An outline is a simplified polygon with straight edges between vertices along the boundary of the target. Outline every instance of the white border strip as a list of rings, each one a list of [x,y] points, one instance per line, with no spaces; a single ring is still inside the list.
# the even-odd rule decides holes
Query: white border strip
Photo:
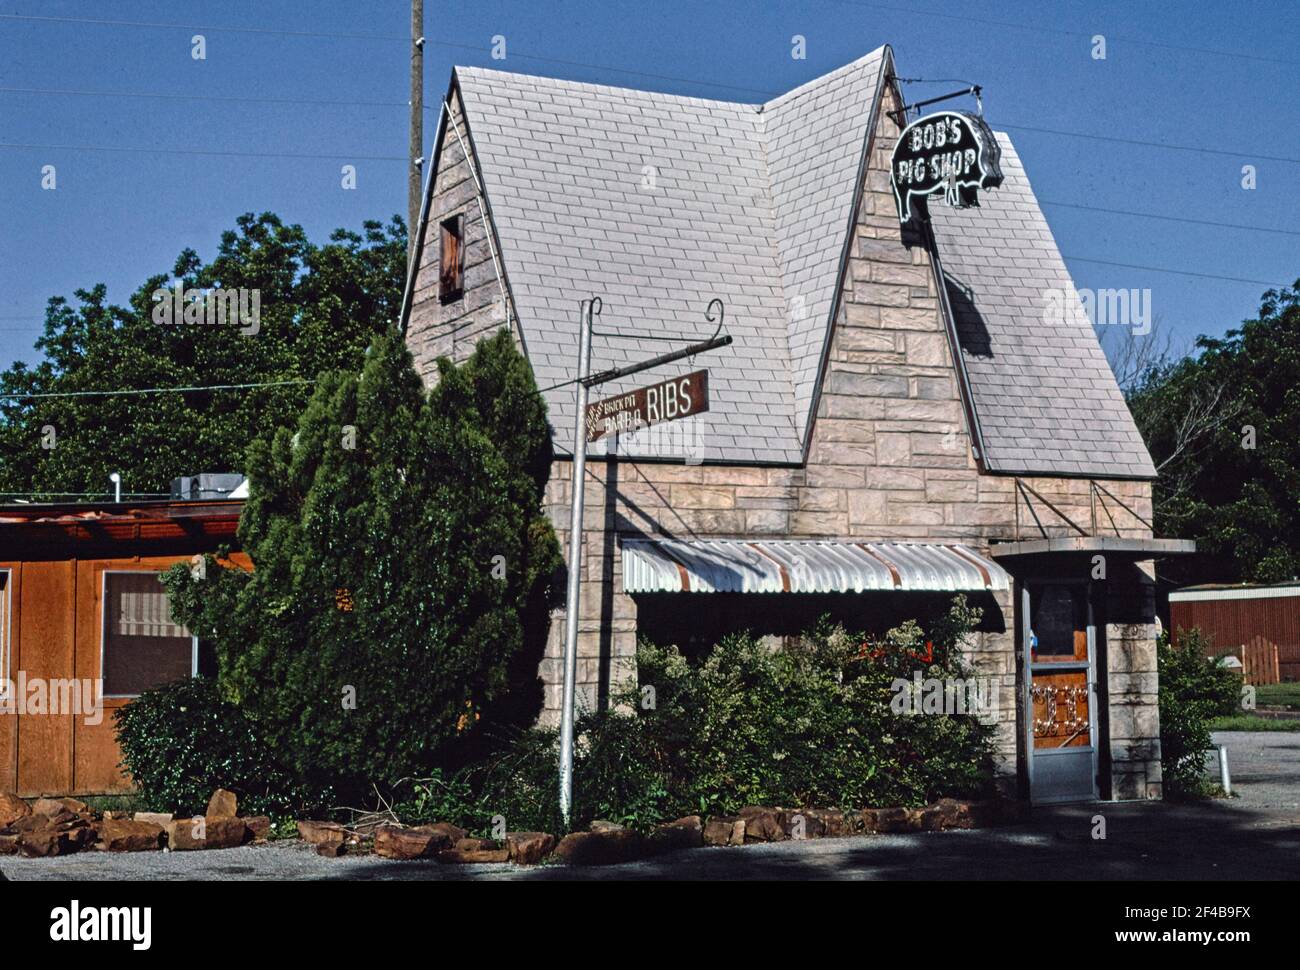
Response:
[[[1235,588],[1231,589],[1176,591],[1169,594],[1169,602],[1191,602],[1225,600],[1243,600],[1281,598],[1300,598],[1300,584],[1278,587],[1256,588]]]

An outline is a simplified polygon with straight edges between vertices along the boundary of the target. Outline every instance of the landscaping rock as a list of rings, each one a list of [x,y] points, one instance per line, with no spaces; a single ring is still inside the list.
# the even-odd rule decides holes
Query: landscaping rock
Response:
[[[785,825],[786,813],[778,809],[759,806],[747,806],[741,810],[740,817],[745,820],[744,842],[774,842],[787,840]]]
[[[18,837],[17,845],[21,854],[28,857],[50,857],[70,854],[80,848],[81,843],[76,833],[56,831],[48,828],[44,828],[24,833]]]
[[[439,852],[451,847],[453,843],[445,832],[432,830],[433,826],[416,828],[411,828],[395,825],[381,825],[375,830],[374,845],[376,854],[384,858],[406,860],[435,857]]]
[[[699,815],[692,815],[659,825],[651,834],[649,838],[650,848],[657,853],[680,849],[701,847],[704,843],[704,829]]]
[[[622,831],[626,828],[621,824],[605,820],[593,820],[589,827],[589,831],[594,832],[613,832]]]
[[[345,854],[347,848],[345,843],[340,843],[328,842],[316,844],[315,849],[317,855],[324,857],[339,857]]]
[[[739,816],[722,816],[710,818],[704,827],[703,838],[706,845],[718,846],[729,845],[744,845],[747,821]]]
[[[87,804],[74,798],[65,797],[63,798],[39,798],[31,806],[32,813],[52,817],[65,813],[89,817],[93,816],[93,812]]]
[[[438,855],[438,860],[445,863],[463,864],[502,863],[509,861],[510,851],[507,845],[488,839],[464,838],[457,841],[452,848],[442,850]]]
[[[161,848],[165,832],[161,826],[147,822],[124,819],[105,819],[97,826],[98,838],[98,847],[105,851],[114,852],[155,851]]]
[[[922,810],[897,807],[891,808],[864,809],[861,814],[865,825],[865,831],[875,833],[901,833],[922,831]]]
[[[135,812],[130,817],[134,821],[157,825],[164,828],[174,819],[174,815],[170,813],[140,812]]]
[[[942,831],[954,829],[969,829],[973,827],[969,804],[949,798],[943,798],[921,810],[921,826],[923,831]]]
[[[820,838],[836,838],[850,835],[854,830],[853,822],[842,811],[819,809],[805,809],[785,813],[785,832],[791,838],[796,838],[796,821],[800,816],[803,820],[803,839]]]
[[[170,849],[174,851],[187,851],[232,848],[243,844],[247,831],[244,821],[237,818],[202,818],[204,825],[200,828],[196,827],[199,817],[185,819],[173,819],[165,828]]]
[[[23,834],[54,827],[48,816],[34,814],[18,818],[6,827],[7,831],[19,834]]]
[[[825,837],[826,833],[826,824],[818,815],[815,810],[807,809],[787,811],[782,819],[783,823],[783,829],[787,838],[794,839],[813,839]]]
[[[16,835],[15,841],[18,851],[27,857],[45,857],[71,854],[93,843],[97,836],[96,830],[78,816],[74,816],[76,822],[53,824],[47,821],[44,816],[34,815],[20,820],[8,830]]]
[[[10,833],[0,832],[0,856],[17,854],[20,850],[19,839],[19,835],[15,833]]]
[[[468,836],[468,832],[462,828],[453,824],[445,822],[431,823],[413,827],[418,831],[437,833],[446,836],[449,846]]]
[[[556,837],[548,833],[534,832],[518,832],[514,833],[506,833],[505,839],[510,861],[518,865],[532,865],[538,863],[553,851],[556,845]]]
[[[563,838],[555,850],[555,856],[570,865],[606,865],[632,861],[646,854],[645,840],[633,830],[621,828],[614,830],[570,833]]]
[[[824,837],[831,838],[838,838],[850,836],[854,831],[854,821],[844,812],[837,810],[814,810],[817,816],[825,824],[825,832]]]
[[[5,792],[0,792],[0,828],[5,828],[18,819],[30,816],[32,812],[31,806],[23,799],[11,793]]]
[[[305,841],[312,844],[341,844],[347,841],[351,833],[342,825],[327,821],[299,820],[296,825],[301,838]]]
[[[271,819],[266,816],[253,816],[243,818],[250,840],[260,842],[268,839],[271,831]]]
[[[234,793],[224,789],[216,789],[210,799],[205,814],[206,818],[234,818],[238,816],[237,805],[237,798]]]

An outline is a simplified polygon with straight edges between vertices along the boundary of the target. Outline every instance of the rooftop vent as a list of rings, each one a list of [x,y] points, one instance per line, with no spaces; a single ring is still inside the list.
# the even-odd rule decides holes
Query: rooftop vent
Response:
[[[222,499],[229,498],[232,494],[244,481],[244,476],[236,473],[205,473],[193,476],[185,476],[174,478],[171,483],[170,493],[173,500],[188,500],[192,501]]]

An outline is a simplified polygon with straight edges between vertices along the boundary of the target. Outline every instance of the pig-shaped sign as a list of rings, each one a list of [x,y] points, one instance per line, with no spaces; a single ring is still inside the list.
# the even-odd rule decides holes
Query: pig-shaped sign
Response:
[[[925,198],[943,190],[948,204],[961,207],[978,205],[977,190],[998,187],[1003,179],[1000,164],[1000,149],[991,130],[981,117],[959,112],[939,112],[915,120],[903,130],[893,151],[891,179],[901,223],[908,223],[918,212],[923,219],[927,214]]]

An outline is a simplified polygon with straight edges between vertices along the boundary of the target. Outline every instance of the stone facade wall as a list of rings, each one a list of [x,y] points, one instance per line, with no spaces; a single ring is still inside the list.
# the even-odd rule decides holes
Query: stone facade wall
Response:
[[[1141,568],[1130,566],[1107,584],[1107,614],[1105,628],[1107,707],[1111,768],[1112,796],[1117,799],[1148,799],[1162,797],[1162,786],[1155,615],[1155,593],[1149,563]]]
[[[991,541],[1052,535],[1075,535],[1071,526],[1037,500],[1032,515],[1010,477],[982,473],[973,455],[957,375],[931,263],[925,247],[903,243],[889,184],[889,152],[899,130],[882,107],[863,194],[805,467],[698,465],[665,462],[588,459],[584,510],[584,574],[578,644],[578,702],[593,708],[605,704],[611,684],[633,673],[638,604],[623,592],[619,539],[627,536],[833,538],[964,542],[987,554]],[[1143,622],[1106,630],[1114,641],[1110,688],[1117,792],[1159,789],[1158,730],[1154,717],[1152,610]],[[427,380],[435,376],[434,361],[441,354],[462,361],[479,338],[505,320],[484,238],[470,237],[464,305],[441,306],[436,299],[437,243],[433,232],[425,248],[408,339]],[[1013,593],[999,593],[1005,630],[975,635],[970,656],[981,674],[998,679],[999,772],[1011,785],[1024,749]],[[1023,481],[1086,530],[1130,537],[1150,537],[1150,528],[1108,498],[1099,508],[1087,480],[1036,476]],[[453,136],[443,153],[429,224],[464,209],[478,222],[472,182]],[[541,675],[545,685],[545,722],[559,719],[564,614],[555,614]],[[572,463],[556,461],[545,502],[560,537],[568,537]],[[1112,480],[1102,484],[1143,517],[1151,520],[1150,483]]]

